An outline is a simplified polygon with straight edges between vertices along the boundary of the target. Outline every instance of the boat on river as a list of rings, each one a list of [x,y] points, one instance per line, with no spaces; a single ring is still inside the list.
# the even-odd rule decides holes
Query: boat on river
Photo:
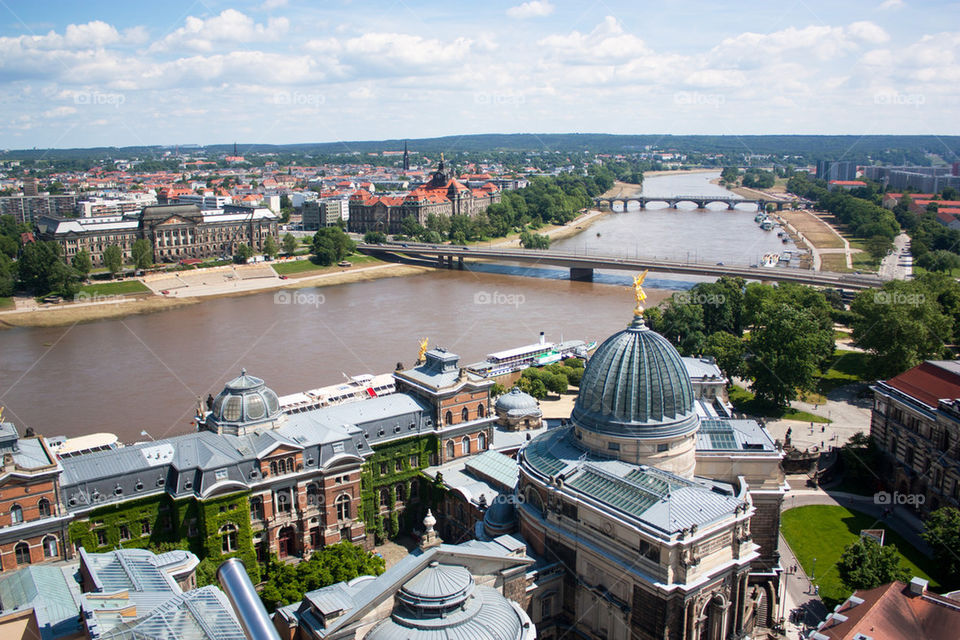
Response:
[[[468,370],[484,377],[495,377],[517,372],[532,366],[546,366],[572,357],[587,358],[589,354],[597,345],[596,341],[588,343],[582,340],[572,340],[553,343],[547,342],[543,332],[540,333],[540,342],[488,354],[486,360],[465,366]]]

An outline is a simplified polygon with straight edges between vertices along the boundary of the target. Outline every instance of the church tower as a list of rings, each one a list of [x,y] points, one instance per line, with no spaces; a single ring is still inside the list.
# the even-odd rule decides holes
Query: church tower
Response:
[[[404,172],[409,171],[410,167],[409,156],[407,141],[405,140],[404,144],[403,161],[403,168]]]

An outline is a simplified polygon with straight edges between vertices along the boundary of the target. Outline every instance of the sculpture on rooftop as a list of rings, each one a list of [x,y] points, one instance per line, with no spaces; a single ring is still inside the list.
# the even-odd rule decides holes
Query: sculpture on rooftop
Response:
[[[428,346],[428,339],[429,338],[425,337],[420,340],[419,345],[419,349],[417,361],[418,364],[425,361],[425,354],[427,350]]]
[[[642,287],[642,285],[647,275],[648,269],[634,277],[634,288],[636,304],[634,315],[639,317],[643,315],[644,309],[643,303],[647,297]]]

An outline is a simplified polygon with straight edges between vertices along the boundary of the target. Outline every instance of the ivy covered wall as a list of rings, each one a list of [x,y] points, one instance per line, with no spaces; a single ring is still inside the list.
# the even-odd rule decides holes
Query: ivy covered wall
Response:
[[[434,435],[407,438],[373,447],[373,454],[364,462],[361,472],[361,486],[362,516],[368,532],[373,534],[378,541],[412,531],[427,508],[432,504],[431,483],[420,472],[430,465],[431,456],[439,457],[439,441]],[[383,488],[389,492],[388,508],[385,512],[381,510],[380,493]],[[398,508],[397,485],[402,485],[404,495],[403,508]],[[411,491],[415,491],[417,496],[417,508],[409,508]],[[416,489],[411,488],[416,483]]]
[[[239,492],[200,501],[192,498],[174,500],[167,493],[100,507],[89,513],[85,519],[76,520],[69,525],[68,532],[71,544],[76,548],[81,546],[89,552],[104,553],[119,548],[143,548],[161,552],[176,548],[187,549],[197,555],[202,561],[198,571],[198,585],[207,584],[215,580],[213,573],[220,562],[231,557],[238,557],[243,561],[254,583],[258,582],[260,573],[253,545],[248,492]],[[235,526],[236,544],[232,551],[224,552],[222,530],[229,522]]]

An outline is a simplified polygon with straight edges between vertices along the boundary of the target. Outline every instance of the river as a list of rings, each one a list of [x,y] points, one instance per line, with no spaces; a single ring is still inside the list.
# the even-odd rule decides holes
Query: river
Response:
[[[392,371],[399,362],[411,366],[422,336],[461,355],[463,364],[481,360],[489,352],[535,342],[541,330],[552,340],[568,339],[601,340],[630,321],[633,296],[622,287],[631,281],[625,272],[598,272],[595,283],[569,282],[564,271],[552,269],[528,270],[506,266],[487,266],[474,271],[439,270],[419,275],[301,290],[300,304],[275,304],[273,292],[217,299],[158,313],[56,328],[17,328],[0,332],[0,406],[7,407],[3,418],[47,436],[74,436],[97,431],[113,432],[124,442],[167,436],[189,431],[196,399],[218,391],[244,367],[282,395],[341,381],[344,375]],[[750,211],[653,209],[608,215],[581,234],[555,243],[561,249],[683,258],[692,250],[691,259],[745,263],[772,243],[782,248],[774,234],[759,231]],[[712,173],[649,177],[644,190],[649,195],[669,195],[664,192],[710,195]],[[650,288],[688,288],[692,279],[656,276],[647,279]],[[652,303],[669,293],[651,291]],[[521,270],[541,277],[516,277]]]

